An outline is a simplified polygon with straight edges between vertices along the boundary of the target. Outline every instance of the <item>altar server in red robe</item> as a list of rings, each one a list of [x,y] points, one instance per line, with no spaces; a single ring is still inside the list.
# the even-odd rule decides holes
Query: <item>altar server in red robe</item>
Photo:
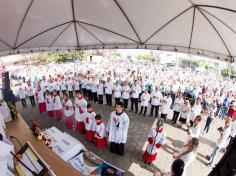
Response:
[[[44,91],[40,88],[42,87],[38,86],[36,94],[37,102],[38,102],[38,106],[40,114],[44,114],[42,113],[46,112],[46,105],[44,95]]]
[[[56,119],[57,121],[58,119],[58,121],[62,119],[63,115],[62,106],[61,100],[57,93],[57,90],[55,90],[54,89],[52,98],[53,102],[53,107],[54,115]]]
[[[143,159],[145,163],[150,164],[155,160],[157,155],[160,150],[161,146],[165,144],[166,138],[166,134],[163,129],[163,127],[164,119],[159,119],[157,122],[156,127],[155,129],[151,129],[149,132],[148,137],[148,145],[144,154],[143,155]]]
[[[94,141],[95,127],[95,123],[96,125],[95,119],[96,113],[95,113],[91,104],[88,104],[87,107],[87,112],[85,112],[81,115],[84,117],[84,121],[86,133],[86,140],[90,142],[93,142]]]
[[[78,90],[80,91],[77,91],[75,101],[74,100],[75,106],[75,119],[77,124],[77,128],[80,133],[85,133],[84,116],[82,114],[87,111],[87,101],[84,99],[82,91]]]
[[[102,120],[102,116],[99,114],[98,113],[95,117],[96,122],[95,127],[95,143],[98,148],[101,149],[105,148],[107,145],[106,132],[106,128],[104,122]]]
[[[69,98],[68,94],[66,93],[64,93],[63,98],[63,103],[64,115],[66,118],[66,125],[68,129],[71,129],[73,127],[74,119],[74,108],[72,102]]]
[[[46,108],[46,109],[48,113],[48,117],[51,118],[49,117],[54,117],[53,106],[53,102],[51,92],[50,94],[49,90],[46,90],[45,94]]]

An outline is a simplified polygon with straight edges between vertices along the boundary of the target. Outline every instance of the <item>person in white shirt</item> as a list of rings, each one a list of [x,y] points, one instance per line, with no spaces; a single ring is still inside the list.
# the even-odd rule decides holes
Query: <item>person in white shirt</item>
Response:
[[[197,116],[195,119],[193,124],[192,127],[191,127],[185,131],[189,134],[188,135],[187,142],[191,140],[192,138],[196,138],[198,139],[200,135],[201,129],[200,124],[198,123],[200,123],[202,119],[201,116]]]
[[[57,95],[60,96],[60,84],[58,80],[58,78],[56,78],[53,85],[53,91],[56,90],[57,91]]]
[[[32,107],[35,107],[35,102],[34,95],[34,91],[33,87],[29,84],[27,88],[27,94],[30,100]]]
[[[53,104],[53,109],[54,115],[56,119],[57,121],[58,119],[58,121],[62,119],[63,115],[62,106],[61,100],[57,93],[57,90],[55,90],[54,89],[52,98]]]
[[[44,96],[44,92],[39,85],[37,88],[36,96],[39,110],[40,114],[44,113],[45,111],[46,113],[46,105]]]
[[[130,94],[130,87],[128,85],[128,81],[126,81],[125,80],[124,85],[122,88],[122,96],[124,105],[124,109],[127,110],[128,106],[128,102]]]
[[[95,125],[95,133],[94,137],[95,139],[95,143],[97,147],[97,148],[102,149],[104,149],[107,145],[106,132],[106,128],[104,122],[103,123],[102,118],[100,114],[97,114],[95,117],[96,124]]]
[[[171,95],[169,92],[166,97],[165,95],[161,100],[161,119],[162,117],[165,121],[170,110],[171,103],[172,103]]]
[[[50,94],[49,90],[46,90],[45,95],[46,109],[48,113],[48,117],[51,118],[49,117],[54,117],[53,106],[53,102],[51,92]]]
[[[60,88],[63,94],[63,96],[66,92],[66,84],[64,80],[64,78],[63,78],[60,85]]]
[[[143,155],[143,160],[146,164],[150,164],[155,160],[157,155],[160,151],[160,148],[165,144],[166,138],[166,134],[164,130],[163,129],[164,121],[163,119],[159,119],[156,124],[156,128],[155,129],[151,129],[148,134],[148,144],[146,149]]]
[[[185,164],[183,160],[181,159],[177,159],[175,160],[174,160],[171,166],[171,171],[169,172],[161,172],[161,174],[157,173],[152,176],[183,176]]]
[[[4,176],[11,176],[15,175],[14,171],[15,171],[13,160],[13,156],[9,153],[12,152],[14,152],[14,145],[4,136],[0,133],[0,149],[1,147],[0,154],[0,167],[1,175]]]
[[[202,107],[201,103],[201,99],[199,98],[197,98],[196,103],[192,106],[190,116],[190,126],[192,126],[194,122],[195,118],[196,117],[200,115],[201,115]]]
[[[130,109],[131,113],[133,110],[134,104],[135,106],[135,113],[138,113],[138,107],[139,95],[141,92],[142,91],[140,86],[137,82],[137,80],[134,80],[134,83],[132,84],[131,91],[132,95],[131,93],[131,111]]]
[[[92,101],[92,94],[91,90],[92,86],[91,88],[92,85],[92,82],[91,77],[88,77],[86,87],[87,97],[89,101]]]
[[[113,111],[110,115],[109,121],[107,126],[107,130],[109,134],[108,140],[110,143],[110,151],[111,153],[115,153],[119,155],[125,155],[124,146],[127,140],[129,124],[129,118],[127,114],[123,111],[123,103],[121,102],[117,102],[115,107],[115,111]]]
[[[102,80],[99,80],[99,83],[97,92],[98,98],[98,102],[99,104],[103,104],[103,100],[104,90],[104,84]]]
[[[184,146],[185,147],[180,150],[181,151],[176,151],[173,156],[174,159],[181,159],[183,160],[185,164],[183,176],[187,175],[186,174],[186,170],[189,165],[193,162],[196,157],[197,147],[198,149],[199,144],[199,140],[196,138],[192,138],[188,143],[188,144]]]
[[[145,89],[140,98],[141,100],[141,107],[140,114],[142,114],[144,108],[144,111],[143,116],[145,116],[147,111],[147,108],[149,104],[150,98],[150,94],[149,94],[147,89]]]
[[[205,111],[208,111],[208,115],[204,129],[204,132],[205,130],[207,134],[210,128],[210,126],[212,122],[215,118],[215,117],[217,110],[216,104],[212,104],[214,105],[210,105],[210,107],[207,107]]]
[[[69,94],[69,98],[73,98],[73,86],[72,81],[70,77],[68,77],[68,79],[66,83],[67,83],[67,90]]]
[[[220,134],[220,138],[217,141],[216,147],[214,149],[211,155],[206,157],[209,162],[210,163],[206,163],[207,166],[212,166],[215,158],[217,154],[220,150],[220,149],[225,147],[226,143],[226,142],[228,139],[231,133],[231,128],[232,122],[231,118],[226,117],[228,118],[225,119],[225,127],[223,128],[221,127],[217,129]]]
[[[159,108],[161,104],[161,102],[160,102],[163,97],[161,92],[159,91],[158,86],[156,86],[155,91],[154,90],[151,94],[151,111],[150,116],[153,116],[154,108],[155,110],[155,117],[157,118],[159,114]]]
[[[184,103],[181,108],[179,122],[179,124],[180,122],[179,127],[182,127],[182,125],[188,123],[190,116],[191,111],[191,107],[189,101],[190,100],[185,100]]]
[[[1,113],[0,115],[0,134],[2,134],[5,138],[6,136],[5,127],[6,129],[6,127],[3,115]]]
[[[19,96],[22,103],[23,108],[26,108],[27,107],[26,100],[26,96],[25,89],[24,91],[21,87],[19,91]]]
[[[106,101],[108,106],[112,106],[112,96],[113,84],[110,77],[108,77],[107,80],[106,84],[105,82],[105,87]]]
[[[66,92],[63,97],[63,99],[62,103],[64,111],[64,115],[66,118],[66,125],[68,129],[71,129],[73,127],[74,121],[74,109],[72,101],[70,100],[68,95]]]
[[[86,132],[85,129],[84,120],[84,116],[83,118],[82,114],[87,111],[87,101],[84,99],[82,91],[78,90],[80,91],[77,91],[75,101],[74,100],[75,108],[75,119],[77,123],[77,128],[80,133],[83,134]]]
[[[173,125],[176,124],[181,110],[182,104],[183,106],[184,101],[182,97],[182,95],[180,92],[178,93],[177,94],[174,105],[173,110],[173,114],[172,123]]]
[[[97,82],[94,76],[92,79],[91,86],[92,100],[94,103],[98,103],[98,102],[97,92],[98,88]]]
[[[81,80],[82,86],[82,91],[84,96],[87,95],[86,86],[87,88],[87,80],[85,76],[84,77],[83,76]],[[78,90],[74,89],[76,90],[76,93],[79,89],[79,81],[76,81],[76,85],[78,85]],[[78,82],[78,83],[77,84],[77,82]]]
[[[113,88],[114,95],[115,101],[115,103],[120,101],[122,90],[122,89],[121,85],[120,85],[118,80],[117,80]]]

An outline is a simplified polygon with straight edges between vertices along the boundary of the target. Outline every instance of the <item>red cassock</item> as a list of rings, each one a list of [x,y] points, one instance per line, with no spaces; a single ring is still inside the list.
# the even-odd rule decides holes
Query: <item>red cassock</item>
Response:
[[[73,127],[74,119],[74,115],[67,117],[66,120],[66,125],[68,129],[71,129]]]
[[[106,137],[99,139],[101,138],[95,137],[95,143],[98,148],[103,149],[107,146],[107,141]]]
[[[149,131],[148,138],[148,144],[146,150],[143,155],[143,161],[146,163],[150,164],[155,160],[157,155],[160,150],[161,146],[165,144],[166,136],[165,131],[164,133],[163,128],[162,128],[158,130],[158,133],[156,129],[152,129]]]
[[[52,111],[48,111],[48,115],[49,119],[50,117],[54,117],[54,112]]]
[[[90,130],[86,130],[86,140],[89,142],[93,142],[94,140],[94,136],[95,132]]]
[[[96,122],[95,127],[95,132],[96,130],[94,137],[96,139],[94,139],[96,146],[100,149],[102,149],[106,147],[107,146],[106,131],[105,125],[101,120],[100,122]]]
[[[233,119],[236,118],[236,109],[230,108],[228,112],[228,117],[233,118]]]
[[[149,164],[150,164],[156,159],[157,153],[151,154],[148,153],[147,150],[146,150],[143,155],[143,161]],[[149,137],[148,140],[150,145],[151,144],[153,143],[153,137]],[[161,148],[162,145],[160,144],[155,144],[155,146],[153,147],[160,148]]]
[[[62,119],[63,115],[63,113],[62,109],[58,109],[60,110],[54,110],[54,115],[56,119],[57,121],[58,119],[58,121]]]
[[[85,126],[84,122],[78,122],[77,120],[77,128],[79,132],[79,133],[84,134],[85,132]]]
[[[39,110],[39,111],[41,114],[45,112],[46,112],[46,104],[47,103],[43,102],[38,104]]]

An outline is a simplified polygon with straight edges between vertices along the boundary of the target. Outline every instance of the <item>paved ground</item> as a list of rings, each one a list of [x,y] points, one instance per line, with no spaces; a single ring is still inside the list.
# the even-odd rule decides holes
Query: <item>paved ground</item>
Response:
[[[48,128],[52,126],[55,126],[61,130],[67,132],[78,139],[80,141],[90,150],[105,160],[118,167],[126,171],[126,176],[152,176],[152,172],[153,173],[160,170],[169,170],[173,159],[172,157],[174,148],[179,148],[183,146],[187,136],[186,132],[182,130],[165,123],[164,127],[167,134],[167,141],[165,145],[162,149],[156,161],[151,165],[146,167],[142,161],[142,154],[145,149],[147,144],[146,137],[149,130],[155,123],[156,119],[153,117],[148,116],[144,117],[138,114],[127,112],[130,119],[130,122],[128,138],[126,146],[126,152],[125,156],[118,156],[109,152],[108,148],[104,150],[98,150],[92,143],[88,143],[85,139],[85,136],[79,134],[75,131],[66,129],[65,122],[64,120],[58,122],[54,119],[48,119],[46,115],[41,116],[39,113],[37,108],[32,108],[29,104],[29,100],[27,100],[28,107],[23,110],[20,102],[17,103],[18,110],[29,125],[30,125],[32,119],[37,119],[41,124],[41,129]],[[218,133],[216,130],[216,128],[223,125],[223,121],[217,119],[212,126],[208,134],[201,135],[200,140],[200,144],[196,160],[188,167],[187,174],[189,176],[203,176],[208,174],[211,170],[211,168],[204,165],[206,161],[205,156],[211,153],[218,137]],[[103,105],[94,104],[94,108],[96,113],[102,114],[105,122],[107,122],[109,117],[110,112],[113,111],[113,108]],[[202,129],[205,123],[205,118],[201,123]],[[217,162],[222,155],[221,152],[216,159]],[[172,112],[168,116],[169,120],[172,116]]]

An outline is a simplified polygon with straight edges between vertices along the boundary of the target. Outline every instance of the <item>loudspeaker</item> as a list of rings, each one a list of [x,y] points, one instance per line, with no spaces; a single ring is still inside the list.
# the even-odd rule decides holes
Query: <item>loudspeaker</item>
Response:
[[[15,105],[15,104],[17,100],[14,94],[12,93],[14,92],[10,89],[2,89],[2,94],[3,98],[6,102],[10,102]]]
[[[9,72],[7,71],[8,72],[3,72],[1,76],[2,76],[2,85],[3,89],[10,89],[10,85]]]

